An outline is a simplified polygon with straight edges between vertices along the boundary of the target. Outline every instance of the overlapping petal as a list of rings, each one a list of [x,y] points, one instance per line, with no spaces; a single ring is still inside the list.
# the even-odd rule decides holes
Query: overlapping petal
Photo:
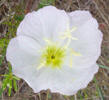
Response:
[[[50,89],[53,92],[58,92],[65,95],[72,95],[76,93],[77,93],[78,90],[85,88],[88,84],[93,78],[94,74],[97,73],[98,69],[98,67],[95,63],[94,65],[89,68],[88,68],[81,70],[82,69],[78,70],[70,70],[72,69],[68,66],[64,66],[60,71],[60,69],[52,70],[54,69],[43,67],[45,68],[38,70],[40,71],[34,72],[36,71],[32,69],[25,69],[26,72],[29,72],[30,70],[30,73],[25,73],[24,71],[25,75],[23,77],[27,83],[31,86],[34,91],[35,92],[37,93],[41,91],[42,90]],[[19,76],[19,73],[15,72],[14,71],[15,75]],[[22,77],[21,73],[20,76]]]
[[[30,13],[26,15],[24,19],[19,26],[17,31],[17,35],[24,35],[29,36],[35,39],[41,44],[43,45],[44,43],[44,39],[49,39],[55,42],[57,41],[61,41],[60,39],[60,35],[64,33],[61,32],[64,32],[66,29],[67,24],[69,21],[69,19],[65,11],[64,10],[60,10],[52,6],[49,6],[45,7],[41,9],[39,9],[36,13],[35,11]]]
[[[77,11],[73,12],[69,14],[70,18],[71,22],[70,20],[71,27],[76,26],[77,28],[77,29],[73,34],[72,32],[72,36],[76,37],[79,40],[75,41],[72,41],[70,45],[71,49],[72,47],[74,51],[78,52],[83,56],[73,56],[73,66],[77,68],[85,68],[91,66],[94,62],[95,64],[97,60],[101,53],[101,49],[102,35],[101,31],[98,28],[98,24],[97,22],[91,15],[88,11]]]
[[[35,65],[37,69],[37,65],[40,63],[38,63],[39,61],[40,53],[39,51],[41,47],[40,46],[36,41],[28,37],[24,36],[17,36],[17,37],[11,40],[9,44],[7,49],[7,53],[6,55],[7,59],[12,65],[13,70],[15,69],[18,73],[22,73],[22,74],[24,73],[26,68],[28,68],[28,66],[31,66],[31,71],[30,69],[31,72],[32,68],[34,69],[32,66]],[[26,73],[28,73],[27,71]]]

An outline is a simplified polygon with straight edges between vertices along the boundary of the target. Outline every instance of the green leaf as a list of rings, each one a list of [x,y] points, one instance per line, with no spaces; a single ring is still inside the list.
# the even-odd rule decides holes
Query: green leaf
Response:
[[[3,74],[5,75],[1,75],[7,77],[10,75],[7,74]]]
[[[16,91],[18,90],[16,80],[14,78],[13,83],[15,92]]]
[[[2,87],[4,91],[5,89],[6,88],[9,81],[8,76],[7,78],[3,80]]]
[[[8,64],[9,68],[9,72],[11,75],[12,71],[12,68],[9,62]]]
[[[83,100],[83,98],[81,94],[81,91],[78,92],[80,100]]]
[[[10,71],[6,74],[1,76],[4,76],[4,79],[2,83],[2,87],[0,92],[2,95],[2,93],[6,88],[7,86],[8,88],[8,93],[9,97],[11,94],[11,90],[13,86],[14,88],[14,90],[17,91],[17,85],[16,81],[19,80],[20,80],[20,79],[12,74],[12,68],[10,64],[8,64],[9,68],[8,66],[9,70]]]
[[[9,80],[9,88],[12,88],[12,80]]]
[[[4,59],[4,57],[3,55],[0,59],[0,66],[1,66]]]
[[[8,88],[9,86],[8,91],[8,96],[12,95],[11,94],[12,84],[12,80],[9,80],[9,83]]]
[[[109,67],[107,66],[102,65],[98,64],[100,68],[103,68],[109,70]]]
[[[19,80],[21,79],[15,76],[13,76],[13,79],[18,80]]]
[[[96,88],[98,92],[100,99],[101,100],[105,100],[101,89],[98,85],[96,78],[94,78],[94,81],[96,85]]]
[[[54,5],[55,1],[56,0],[41,0],[39,4],[39,8],[41,8],[45,6],[52,5]]]
[[[3,91],[3,87],[1,87],[0,90],[0,97],[2,95]]]
[[[101,99],[102,100],[104,100],[104,97],[102,91],[100,87],[98,87],[98,92]]]
[[[9,87],[8,90],[8,96],[11,96],[11,87]]]
[[[24,15],[17,15],[19,16],[15,16],[15,20],[20,21],[22,21],[24,17]]]

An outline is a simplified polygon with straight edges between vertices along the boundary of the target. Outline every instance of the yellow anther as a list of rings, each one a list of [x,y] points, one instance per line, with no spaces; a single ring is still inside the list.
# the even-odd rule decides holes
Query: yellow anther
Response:
[[[74,27],[71,29],[70,30],[69,25],[67,25],[67,30],[65,31],[63,36],[60,37],[63,39],[68,39],[68,40],[64,48],[67,49],[65,48],[69,48],[68,47],[71,42],[71,40],[78,40],[78,39],[72,36],[71,33],[72,32],[76,30],[78,28]]]
[[[75,28],[77,27],[74,27],[71,29],[70,30],[68,26],[66,31],[65,31],[63,36],[60,37],[63,39],[68,39],[68,40],[65,46],[64,47],[65,49],[68,48],[68,47],[71,42],[71,40],[79,40],[77,38],[73,37],[72,38],[71,32],[77,29]]]

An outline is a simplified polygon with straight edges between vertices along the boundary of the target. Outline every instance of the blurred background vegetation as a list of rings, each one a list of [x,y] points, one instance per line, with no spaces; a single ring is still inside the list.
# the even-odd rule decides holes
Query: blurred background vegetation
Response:
[[[0,0],[0,100],[109,100],[109,0]],[[102,53],[98,61],[98,64],[100,68],[99,72],[98,72],[94,78],[90,83],[87,88],[84,89],[79,91],[76,95],[72,96],[68,96],[62,95],[58,93],[51,93],[50,90],[44,91],[39,92],[41,93],[33,93],[33,91],[27,84],[24,80],[20,79],[13,75],[12,76],[11,66],[6,60],[5,55],[7,46],[11,38],[15,37],[16,35],[16,31],[19,24],[23,19],[26,13],[36,10],[48,5],[53,5],[60,9],[63,9],[68,12],[76,10],[88,10],[92,13],[93,17],[95,17],[99,23],[99,28],[103,33],[104,37],[103,38],[102,49]]]

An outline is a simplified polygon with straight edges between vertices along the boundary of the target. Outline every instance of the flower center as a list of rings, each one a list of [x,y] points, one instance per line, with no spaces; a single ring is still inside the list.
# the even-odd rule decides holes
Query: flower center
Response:
[[[73,37],[72,36],[71,32],[73,32],[76,28],[77,27],[72,27],[70,30],[69,26],[68,24],[67,29],[64,33],[64,35],[63,35],[59,38],[64,40],[67,39],[67,40],[64,46],[62,47],[58,47],[56,43],[54,43],[48,39],[44,38],[46,39],[44,39],[46,43],[47,41],[47,45],[43,51],[41,56],[40,65],[36,68],[39,69],[46,66],[48,67],[49,66],[52,68],[61,68],[64,61],[63,61],[66,56],[66,52],[69,51],[70,55],[69,65],[72,67],[72,55],[77,56],[81,56],[81,54],[77,52],[76,52],[71,48],[69,46],[72,40],[78,40],[77,38]]]
[[[41,62],[45,64],[43,65],[48,66],[49,66],[53,68],[60,68],[62,66],[63,60],[65,57],[65,49],[52,45],[53,46],[47,46],[44,50],[41,57]],[[46,62],[44,62],[44,61],[45,61]]]

